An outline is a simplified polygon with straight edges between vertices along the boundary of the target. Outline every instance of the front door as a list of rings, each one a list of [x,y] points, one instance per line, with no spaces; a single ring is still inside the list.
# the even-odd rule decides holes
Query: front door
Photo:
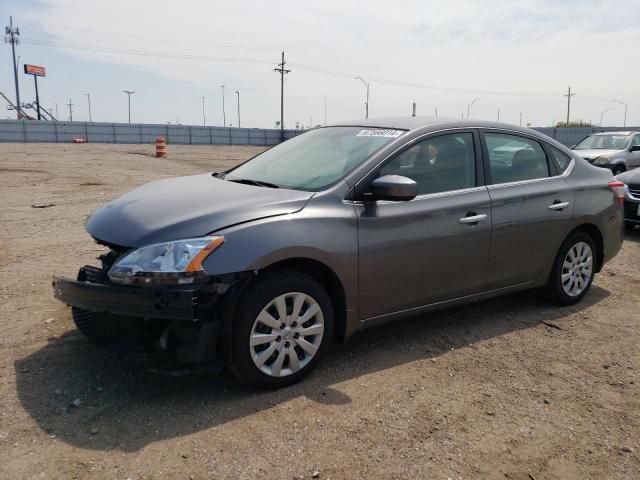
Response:
[[[479,292],[485,289],[491,225],[490,197],[477,172],[479,143],[477,134],[468,131],[452,134],[431,136],[410,146],[380,167],[380,176],[394,174],[411,178],[418,183],[418,196],[411,201],[401,202],[381,201],[355,205],[358,216],[359,266],[359,310],[362,318],[373,318]]]

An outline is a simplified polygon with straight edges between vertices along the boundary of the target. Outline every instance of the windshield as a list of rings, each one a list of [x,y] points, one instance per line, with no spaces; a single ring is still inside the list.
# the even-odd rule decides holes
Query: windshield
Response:
[[[310,131],[280,144],[248,161],[228,173],[224,178],[230,181],[242,181],[258,185],[314,191],[320,190],[332,184],[361,164],[376,151],[404,133],[404,130],[386,129],[377,129],[358,127],[328,127]]]
[[[606,135],[593,135],[586,138],[573,148],[576,150],[606,149],[611,150],[621,150],[625,149],[630,135],[620,134],[608,134]]]

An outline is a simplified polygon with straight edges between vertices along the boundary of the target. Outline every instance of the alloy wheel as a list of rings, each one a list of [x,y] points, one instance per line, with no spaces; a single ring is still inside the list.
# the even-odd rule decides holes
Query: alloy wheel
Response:
[[[321,307],[315,299],[305,293],[297,292],[291,292],[279,296],[271,300],[260,312],[254,322],[249,339],[250,354],[254,364],[264,374],[274,377],[285,377],[293,374],[305,368],[314,357],[320,347],[324,332],[324,317]]]
[[[566,255],[562,266],[561,277],[562,288],[567,295],[571,297],[575,297],[581,294],[589,285],[593,271],[593,253],[590,245],[585,242],[576,242],[568,251]]]

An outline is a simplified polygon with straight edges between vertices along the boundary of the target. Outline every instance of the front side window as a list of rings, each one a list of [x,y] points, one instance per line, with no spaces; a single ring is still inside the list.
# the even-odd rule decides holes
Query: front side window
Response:
[[[493,184],[521,181],[549,177],[549,170],[546,155],[541,145],[536,141],[515,135],[494,133],[486,133],[484,136],[489,158],[491,176]]]
[[[225,179],[231,181],[242,181],[266,184],[278,187],[314,191],[323,189],[334,183],[368,159],[374,152],[402,135],[405,131],[394,129],[375,129],[359,127],[328,127],[310,131],[278,145],[257,156],[226,174]]]
[[[574,147],[574,150],[591,150],[595,149],[614,150],[620,150],[625,149],[629,140],[629,134],[596,134],[588,137],[583,140]]]
[[[632,146],[640,146],[640,134],[635,134],[632,142]]]
[[[381,168],[380,176],[389,175],[401,175],[412,179],[418,184],[418,195],[436,193],[470,188],[476,186],[476,177],[475,154],[473,142],[473,135],[469,133],[458,133],[433,137],[416,144],[404,151]]]

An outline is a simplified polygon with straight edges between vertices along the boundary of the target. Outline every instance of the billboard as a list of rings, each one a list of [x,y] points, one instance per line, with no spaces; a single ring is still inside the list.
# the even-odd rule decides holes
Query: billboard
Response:
[[[24,64],[24,73],[43,77],[45,76],[45,67],[27,64]]]

